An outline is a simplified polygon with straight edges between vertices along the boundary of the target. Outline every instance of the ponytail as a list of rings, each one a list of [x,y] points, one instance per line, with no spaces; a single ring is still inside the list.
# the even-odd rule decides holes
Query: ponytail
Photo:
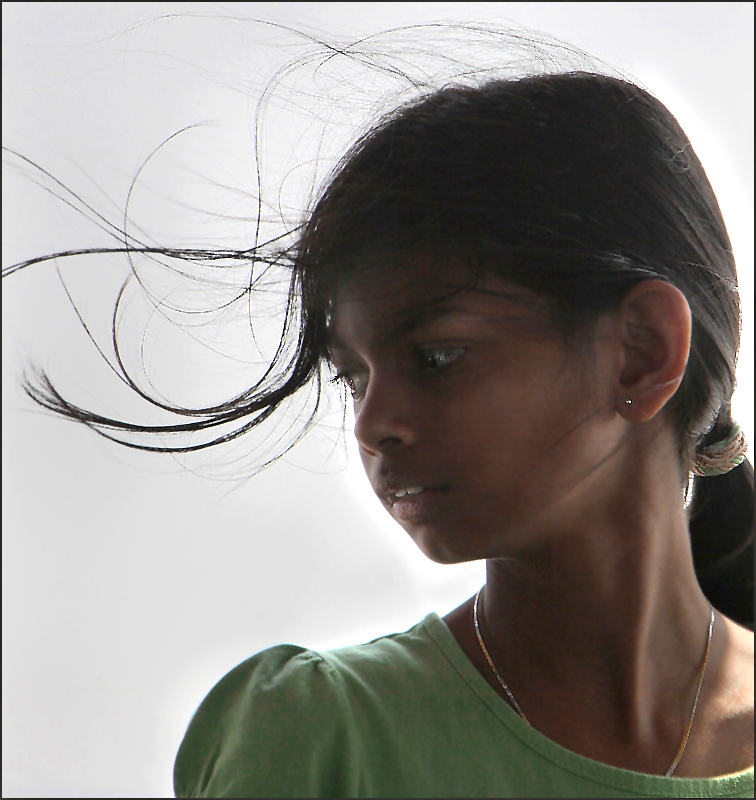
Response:
[[[695,568],[701,589],[715,608],[740,624],[753,629],[754,621],[754,472],[752,464],[745,459],[740,465],[723,475],[695,478],[695,486],[689,522],[689,528]],[[731,421],[722,422],[721,418],[703,440],[702,445],[707,446],[723,438],[724,431],[731,426]]]

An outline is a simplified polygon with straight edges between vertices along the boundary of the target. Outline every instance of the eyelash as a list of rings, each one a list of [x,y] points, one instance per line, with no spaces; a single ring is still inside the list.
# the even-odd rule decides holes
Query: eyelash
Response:
[[[450,363],[452,363],[458,359],[464,352],[464,348],[458,347],[447,347],[445,348],[429,348],[420,350],[421,358],[423,361],[438,354],[455,354]],[[449,364],[439,367],[442,369]]]
[[[418,354],[419,360],[423,367],[432,371],[436,372],[445,368],[448,364],[435,369],[429,367],[427,360],[441,354],[453,354],[454,356],[450,363],[454,363],[465,351],[465,348],[457,347],[447,347],[445,348],[422,348],[418,350]],[[360,391],[353,384],[353,379],[349,371],[337,372],[336,376],[330,379],[331,383],[343,382],[351,392],[353,399],[358,399],[364,394],[364,390]]]
[[[353,385],[350,385],[351,380],[348,372],[339,372],[336,376],[330,379],[330,383],[334,383],[343,382],[349,390],[354,400],[359,398],[359,393]]]

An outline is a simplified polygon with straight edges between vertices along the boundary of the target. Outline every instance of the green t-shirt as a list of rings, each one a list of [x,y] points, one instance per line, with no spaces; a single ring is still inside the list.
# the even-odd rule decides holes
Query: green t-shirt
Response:
[[[439,616],[433,612],[408,631],[379,638],[369,643],[319,653],[291,645],[271,647],[237,666],[213,688],[194,715],[178,753],[173,773],[176,797],[598,797],[754,797],[754,770],[711,779],[668,778],[615,768],[575,754],[548,739],[518,717],[476,670]]]

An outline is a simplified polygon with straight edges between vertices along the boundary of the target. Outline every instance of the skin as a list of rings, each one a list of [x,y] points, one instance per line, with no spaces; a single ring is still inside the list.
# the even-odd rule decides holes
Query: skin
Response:
[[[570,348],[549,326],[535,295],[488,275],[479,292],[468,289],[455,294],[447,313],[418,323],[417,309],[449,294],[449,285],[461,285],[469,276],[459,267],[441,284],[426,266],[401,271],[368,269],[341,287],[334,303],[332,361],[353,391],[356,435],[366,473],[379,494],[385,476],[401,476],[407,484],[443,487],[436,505],[421,519],[401,520],[388,499],[385,506],[428,557],[443,564],[487,559],[487,583],[479,609],[483,636],[491,656],[535,729],[570,750],[605,763],[645,773],[665,774],[678,750],[692,707],[706,647],[710,609],[694,575],[681,487],[681,472],[665,407],[682,380],[689,352],[692,319],[686,298],[673,286],[654,279],[633,287],[617,310],[598,319],[590,347]],[[694,725],[676,777],[713,777],[753,766],[753,634],[718,613]],[[472,598],[443,618],[463,651],[504,702],[509,702],[485,660],[474,632]],[[535,301],[529,307],[501,295],[508,290]]]

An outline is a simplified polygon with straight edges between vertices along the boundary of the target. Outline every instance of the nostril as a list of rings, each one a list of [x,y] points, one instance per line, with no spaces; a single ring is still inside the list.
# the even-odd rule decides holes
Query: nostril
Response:
[[[386,419],[367,419],[363,418],[355,422],[355,436],[362,449],[371,454],[377,454],[385,450],[413,444],[417,437],[413,429],[406,421]]]

